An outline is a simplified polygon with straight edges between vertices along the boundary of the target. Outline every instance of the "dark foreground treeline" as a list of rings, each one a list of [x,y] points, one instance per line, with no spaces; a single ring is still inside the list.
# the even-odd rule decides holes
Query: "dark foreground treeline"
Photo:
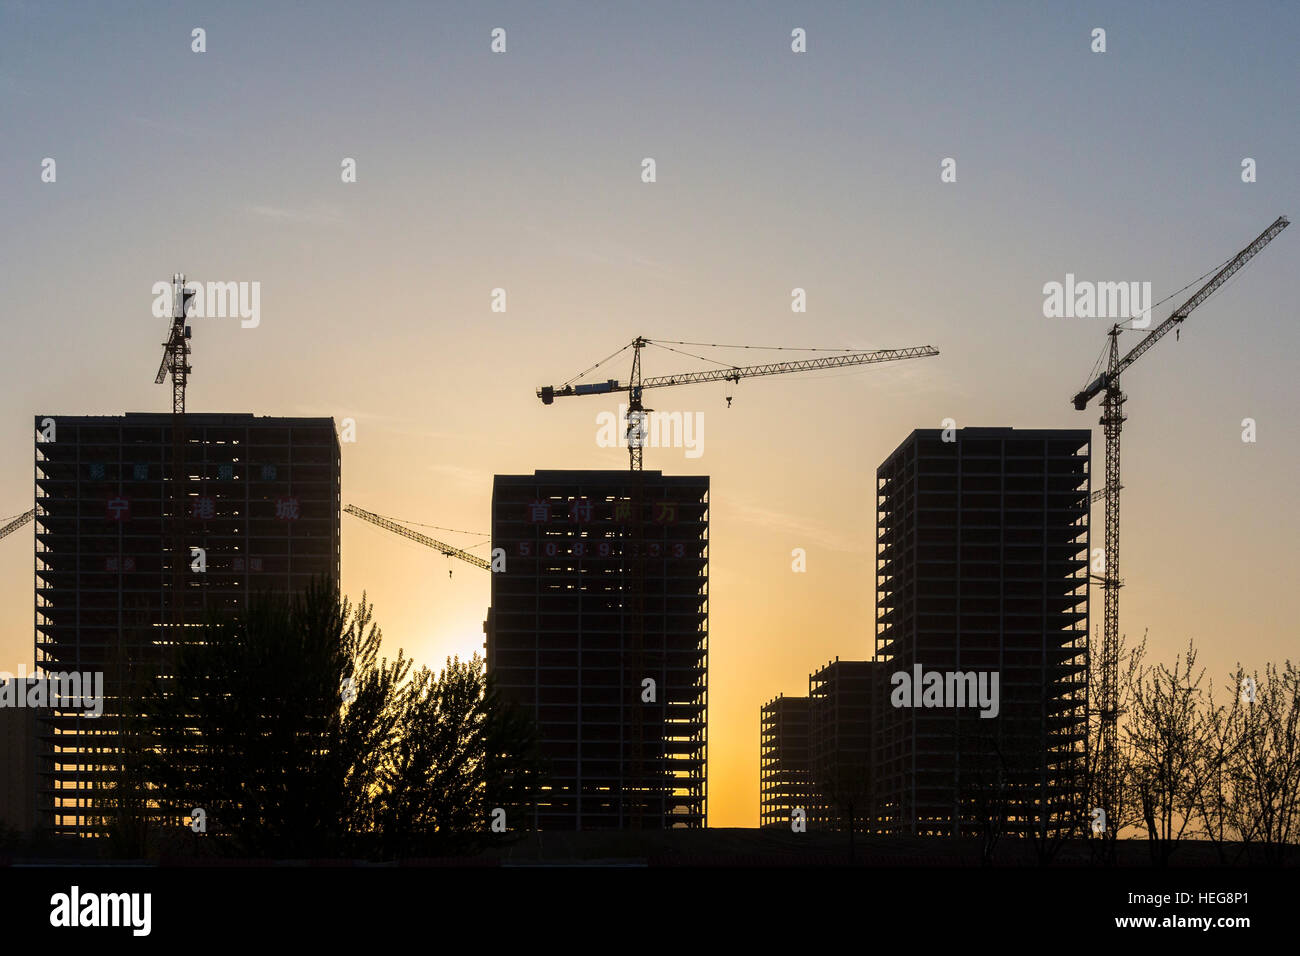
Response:
[[[1039,864],[1077,860],[1082,850],[1092,864],[1131,864],[1139,852],[1147,865],[1162,866],[1194,859],[1203,864],[1279,865],[1296,859],[1300,846],[1300,670],[1289,661],[1250,673],[1239,664],[1221,685],[1207,679],[1193,643],[1170,664],[1149,662],[1145,638],[1132,648],[1122,641],[1107,681],[1097,653],[1092,655],[1088,677],[1089,712],[1086,732],[1062,754],[1072,757],[1046,769],[1042,749],[1017,749],[992,735],[968,742],[961,834],[975,839],[985,863],[1030,855]],[[901,826],[873,804],[869,772],[852,767],[818,777],[815,786],[836,815],[829,828],[846,832],[850,859],[857,841],[871,855],[873,834],[909,832],[905,816]],[[1099,707],[1105,685],[1113,686],[1116,704],[1111,747],[1103,747],[1105,727]],[[948,833],[955,825],[930,822],[930,833]],[[946,836],[921,837],[942,844]]]
[[[1291,857],[1300,837],[1300,671],[1289,659],[1280,666],[1266,663],[1263,672],[1249,672],[1240,665],[1218,688],[1198,665],[1194,643],[1170,665],[1146,661],[1146,639],[1130,650],[1121,645],[1117,670],[1118,709],[1117,758],[1109,775],[1097,762],[1097,721],[1090,730],[1090,807],[1101,805],[1104,781],[1110,779],[1107,824],[1101,843],[1112,850],[1116,834],[1146,837],[1150,862],[1162,866],[1189,838],[1209,842],[1218,862],[1248,862],[1276,865]],[[1099,674],[1093,673],[1089,686],[1095,700],[1099,694]]]
[[[478,654],[470,660],[448,659],[442,671],[416,670],[400,649],[394,659],[380,656],[381,634],[364,599],[355,607],[328,587],[316,585],[296,599],[260,598],[239,619],[211,619],[198,638],[172,651],[167,674],[142,686],[131,715],[122,721],[127,746],[106,824],[109,854],[119,857],[221,855],[291,859],[336,857],[390,859],[472,852],[518,824],[541,782],[531,722],[496,696]]]

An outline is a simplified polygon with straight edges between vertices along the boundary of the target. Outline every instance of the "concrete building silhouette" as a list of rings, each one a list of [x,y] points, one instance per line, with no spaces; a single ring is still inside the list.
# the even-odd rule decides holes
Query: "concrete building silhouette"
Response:
[[[790,828],[795,809],[809,813],[812,793],[809,745],[809,699],[805,697],[790,697],[779,695],[760,707],[760,827]]]
[[[1090,474],[1090,431],[1002,428],[965,428],[945,434],[938,429],[915,430],[877,469],[877,659],[880,668],[872,767],[880,827],[889,832],[924,834],[972,834],[996,807],[1009,832],[1054,831],[1068,824],[1079,808],[1086,715]],[[999,675],[997,717],[981,717],[981,709],[941,697],[942,706],[923,706],[931,697],[900,707],[904,681],[894,674],[913,676],[918,666],[925,672]],[[944,688],[967,690],[970,684],[950,680]]]
[[[808,830],[871,830],[874,819],[874,797],[871,769],[873,730],[873,701],[879,685],[877,664],[870,661],[847,661],[836,658],[808,677],[808,696],[790,697],[780,695],[763,705],[760,711],[760,826],[789,828],[795,808],[803,809]]]
[[[36,781],[35,768],[36,710],[28,707],[0,707],[0,766],[5,770],[0,775],[0,829],[6,828],[26,835],[35,830],[36,822],[35,807]],[[25,693],[26,685],[20,687],[17,678],[11,678],[15,681],[14,693]]]
[[[249,414],[186,414],[184,421],[184,548],[174,555],[172,415],[129,413],[123,416],[36,416],[35,470],[36,518],[36,665],[46,671],[104,672],[104,713],[99,718],[56,710],[37,722],[37,826],[58,836],[103,835],[118,785],[124,712],[176,643],[173,608],[183,605],[184,634],[202,625],[209,611],[238,612],[254,595],[298,593],[315,577],[338,587],[340,570],[340,447],[332,418],[259,418]],[[184,561],[184,590],[177,594],[174,558]],[[201,549],[205,570],[194,571],[192,547]]]
[[[492,574],[492,600],[487,625],[487,668],[503,697],[518,704],[535,722],[550,782],[527,825],[544,830],[704,827],[706,819],[708,572],[708,477],[668,477],[657,471],[538,471],[532,475],[496,475],[492,503],[492,545],[505,551],[506,571]]]
[[[809,734],[810,796],[809,829],[870,830],[873,815],[873,777],[871,768],[873,729],[873,704],[878,667],[873,661],[848,661],[837,658],[809,676]]]

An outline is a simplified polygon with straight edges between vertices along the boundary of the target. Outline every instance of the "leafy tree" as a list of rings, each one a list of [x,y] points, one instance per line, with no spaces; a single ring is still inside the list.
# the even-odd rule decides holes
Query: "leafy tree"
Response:
[[[180,828],[193,807],[205,810],[208,831],[227,852],[283,858],[466,849],[477,841],[452,835],[480,834],[486,829],[485,802],[504,783],[526,776],[529,739],[525,725],[488,690],[481,660],[451,663],[437,676],[425,668],[411,675],[411,664],[400,649],[395,660],[380,657],[381,633],[364,598],[356,608],[323,583],[316,583],[296,599],[260,598],[238,617],[210,621],[196,639],[177,649],[169,674],[155,680],[144,700],[143,719],[148,741],[140,760],[154,804],[165,825]]]
[[[450,657],[440,674],[423,667],[405,687],[398,703],[398,738],[381,772],[375,801],[377,826],[383,834],[386,855],[463,851],[483,844],[491,830],[493,810],[501,809],[506,827],[525,818],[524,810],[536,788],[537,769],[532,728],[518,709],[505,705],[487,679],[483,659],[477,653],[469,662]]]
[[[354,610],[322,583],[316,583],[295,599],[259,598],[240,617],[209,621],[197,638],[175,652],[171,674],[156,679],[145,699],[144,721],[153,735],[144,762],[163,814],[177,824],[195,807],[204,809],[210,832],[223,834],[233,852],[282,857],[328,855],[343,851],[364,816],[362,799],[391,736],[388,695],[410,665],[400,654],[395,662],[376,662],[380,636],[364,603]]]

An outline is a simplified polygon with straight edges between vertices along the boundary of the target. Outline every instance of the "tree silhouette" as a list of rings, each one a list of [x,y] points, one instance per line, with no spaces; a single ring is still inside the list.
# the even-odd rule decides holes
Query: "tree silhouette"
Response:
[[[381,769],[374,804],[377,824],[388,856],[436,852],[462,852],[487,840],[494,810],[502,810],[501,825],[526,819],[524,811],[536,789],[536,765],[532,727],[519,710],[502,702],[486,677],[483,659],[477,653],[469,662],[450,657],[440,674],[422,668],[403,690],[396,705],[398,733],[389,758]]]
[[[410,675],[411,663],[399,649],[396,659],[380,658],[381,633],[364,598],[355,608],[326,584],[315,583],[296,599],[259,598],[240,617],[213,621],[175,654],[170,673],[157,678],[143,700],[142,719],[147,743],[139,761],[163,827],[181,827],[194,808],[205,810],[207,831],[227,853],[286,858],[409,853],[431,849],[462,850],[487,837],[486,801],[508,782],[526,779],[531,741],[524,721],[502,707],[488,690],[480,660],[452,662],[437,676],[426,668]]]
[[[1240,740],[1228,762],[1228,776],[1232,782],[1235,801],[1235,817],[1241,838],[1249,848],[1259,847],[1266,865],[1281,865],[1288,855],[1289,845],[1300,841],[1300,670],[1288,659],[1281,668],[1267,663],[1263,680],[1252,677],[1253,691],[1242,707],[1243,716]]]
[[[1118,735],[1114,766],[1107,770],[1102,758],[1102,719],[1096,703],[1101,700],[1101,663],[1099,655],[1092,654],[1089,661],[1088,686],[1090,705],[1087,748],[1084,763],[1084,789],[1087,797],[1082,830],[1087,835],[1092,862],[1114,866],[1117,862],[1117,846],[1120,835],[1126,828],[1137,825],[1141,819],[1139,804],[1134,792],[1131,770],[1132,754],[1122,735]],[[1134,688],[1143,669],[1147,648],[1147,635],[1144,631],[1142,640],[1130,648],[1126,635],[1121,635],[1116,653],[1117,721],[1132,709]],[[1105,816],[1094,816],[1099,809]]]
[[[1185,656],[1177,657],[1172,668],[1163,664],[1141,669],[1132,687],[1132,705],[1123,731],[1131,756],[1129,770],[1148,836],[1148,846],[1152,863],[1163,867],[1190,826],[1198,801],[1196,768],[1202,760],[1202,752],[1208,734],[1201,687],[1204,670],[1196,671],[1196,650],[1190,642]]]

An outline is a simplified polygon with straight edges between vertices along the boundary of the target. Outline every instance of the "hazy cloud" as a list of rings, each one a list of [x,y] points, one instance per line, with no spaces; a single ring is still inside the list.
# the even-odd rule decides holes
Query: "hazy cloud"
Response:
[[[258,218],[289,223],[322,225],[341,222],[343,218],[340,208],[330,205],[319,205],[311,209],[299,209],[257,204],[246,204],[245,211]]]
[[[833,527],[821,522],[804,518],[740,500],[730,502],[725,510],[726,514],[744,523],[786,533],[798,538],[798,546],[814,545],[836,552],[861,552],[864,547],[864,542],[846,534],[843,527]]]

